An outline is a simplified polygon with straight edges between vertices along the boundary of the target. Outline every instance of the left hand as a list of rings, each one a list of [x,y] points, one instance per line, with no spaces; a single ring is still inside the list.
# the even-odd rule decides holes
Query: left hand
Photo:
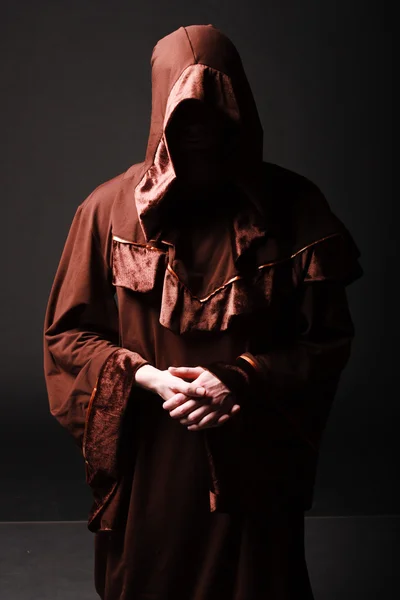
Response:
[[[196,367],[169,367],[168,369],[173,375],[187,379],[195,380],[196,386],[200,386],[206,389],[206,393],[203,398],[189,399],[184,393],[178,393],[163,403],[163,408],[169,411],[172,418],[179,418],[181,424],[187,425],[187,429],[196,431],[207,428],[221,425],[240,410],[240,405],[236,403],[233,395],[230,389],[212,373],[200,366]]]

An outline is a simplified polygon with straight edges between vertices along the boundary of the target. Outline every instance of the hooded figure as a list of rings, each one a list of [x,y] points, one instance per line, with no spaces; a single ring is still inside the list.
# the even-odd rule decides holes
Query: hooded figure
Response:
[[[95,587],[103,600],[164,599],[201,600],[281,600],[313,598],[304,557],[304,511],[311,509],[320,442],[342,372],[349,359],[354,330],[346,296],[346,287],[362,275],[359,250],[343,223],[334,215],[322,193],[311,181],[287,169],[262,160],[263,133],[255,104],[238,52],[230,40],[212,25],[183,26],[160,40],[153,49],[151,122],[145,160],[99,186],[77,207],[49,296],[44,329],[44,368],[51,414],[70,432],[85,460],[86,480],[94,495],[87,526],[95,535]],[[172,418],[156,392],[137,383],[136,374],[143,365],[172,372],[183,381],[196,381],[200,370],[219,380],[239,408],[216,426],[188,430],[188,420]]]

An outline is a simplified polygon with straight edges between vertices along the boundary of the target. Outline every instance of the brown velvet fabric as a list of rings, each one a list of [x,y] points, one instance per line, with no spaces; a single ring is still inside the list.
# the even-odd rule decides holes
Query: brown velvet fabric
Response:
[[[311,508],[320,441],[342,372],[349,358],[354,329],[348,308],[345,287],[363,275],[356,243],[316,185],[298,174],[262,159],[262,128],[240,58],[233,44],[213,25],[181,27],[157,43],[152,54],[152,113],[145,160],[96,187],[76,210],[51,289],[44,323],[44,368],[51,414],[70,432],[83,454],[94,501],[87,526],[96,534],[96,589],[103,600],[129,600],[136,598],[203,600],[259,600],[264,592],[276,600],[312,599],[301,542],[303,511]],[[189,97],[214,104],[239,127],[239,144],[219,186],[199,217],[190,218],[190,197],[183,196],[169,151],[166,129],[179,102]],[[243,409],[221,427],[192,433],[162,409],[160,396],[133,383],[136,370],[147,362],[162,370],[171,366],[202,366],[216,373],[236,395]],[[185,218],[176,216],[178,203],[186,203]],[[297,514],[295,527],[290,515]]]
[[[104,503],[108,502],[116,487],[122,474],[122,466],[127,457],[123,456],[121,437],[123,430],[123,423],[127,409],[127,404],[136,371],[139,367],[146,363],[140,355],[129,350],[122,348],[112,353],[103,364],[86,413],[86,420],[82,448],[86,469],[86,480],[88,484],[92,488],[94,501],[89,515],[88,526],[91,531],[96,531],[99,525],[94,520],[103,508]],[[111,519],[117,516],[109,512],[103,520],[104,524],[102,528],[111,530],[114,526]]]

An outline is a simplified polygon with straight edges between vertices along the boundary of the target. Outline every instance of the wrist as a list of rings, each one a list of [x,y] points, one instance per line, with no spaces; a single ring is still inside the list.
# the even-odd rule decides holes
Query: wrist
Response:
[[[148,363],[146,363],[138,368],[135,374],[135,383],[139,386],[150,390],[155,391],[156,376],[158,372],[158,369]]]
[[[238,365],[225,363],[221,361],[217,361],[203,366],[212,373],[225,384],[226,387],[235,395],[237,402],[242,405],[246,400],[249,389],[249,377],[247,372]]]

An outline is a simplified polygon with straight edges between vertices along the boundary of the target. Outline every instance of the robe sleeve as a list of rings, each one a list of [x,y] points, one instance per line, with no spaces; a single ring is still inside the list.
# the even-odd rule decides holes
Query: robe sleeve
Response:
[[[120,346],[118,311],[104,248],[106,242],[100,238],[93,205],[85,201],[76,210],[54,278],[45,314],[44,333],[44,373],[51,413],[73,438],[81,451],[85,461],[87,481],[95,490],[99,506],[103,503],[118,479],[118,452],[123,418],[137,369],[148,361],[138,353]]]
[[[302,278],[296,293],[293,338],[265,353],[253,354],[247,351],[237,357],[234,364],[215,362],[203,366],[216,375],[235,395],[240,404],[254,403],[252,407],[272,404],[285,415],[295,429],[312,445],[320,439],[341,374],[349,359],[355,331],[347,300],[346,287],[361,276],[363,271],[358,259],[358,248],[340,235],[311,246],[300,255],[299,260],[302,271]],[[306,432],[315,440],[308,439]]]

